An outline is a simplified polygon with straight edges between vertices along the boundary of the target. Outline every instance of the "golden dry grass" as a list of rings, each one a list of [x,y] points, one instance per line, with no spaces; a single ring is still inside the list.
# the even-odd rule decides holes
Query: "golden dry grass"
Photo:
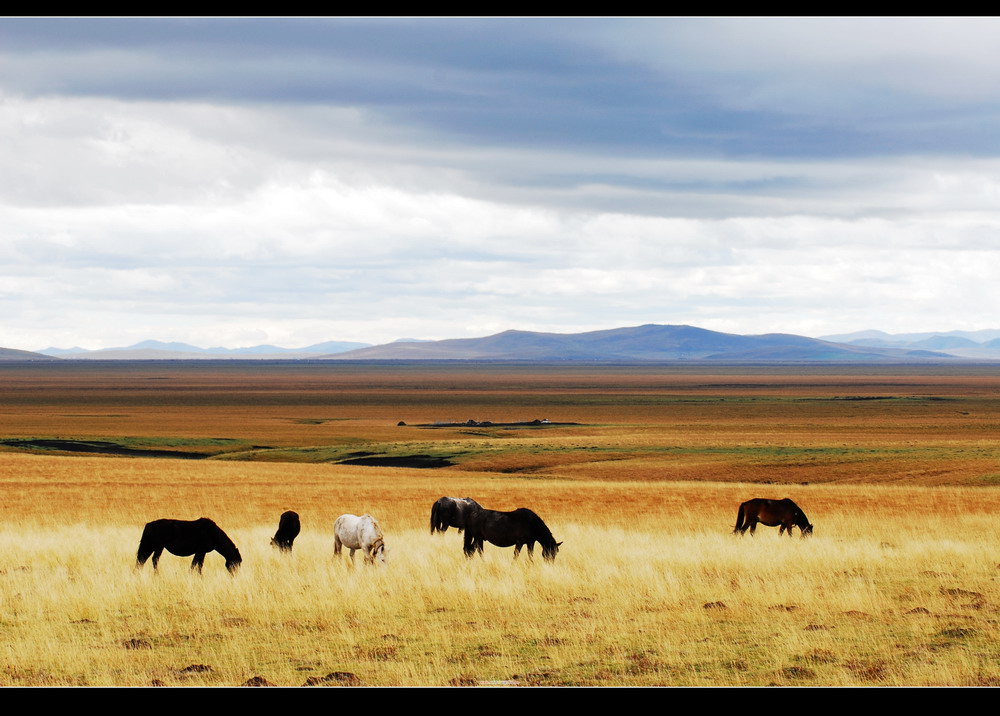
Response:
[[[728,484],[566,481],[326,466],[1,455],[5,494],[17,494],[0,534],[0,631],[6,649],[0,679],[3,685],[238,685],[257,675],[276,685],[298,685],[333,672],[350,672],[369,685],[445,685],[464,682],[553,685],[962,685],[994,683],[1000,673],[997,515],[1000,495],[985,489],[815,485],[762,489]],[[527,504],[541,514],[564,545],[555,563],[511,559],[512,551],[487,546],[484,559],[465,560],[457,533],[429,535],[429,507],[438,495],[469,493],[500,510]],[[235,579],[226,574],[221,556],[210,553],[201,577],[188,571],[189,560],[164,554],[158,575],[132,567],[142,523],[163,516],[191,519],[210,515],[235,538],[245,562]],[[750,491],[759,496],[792,496],[817,524],[815,538],[779,538],[775,529],[761,527],[756,538],[731,536],[737,505]],[[385,529],[390,551],[385,567],[350,566],[332,556],[332,521],[344,511],[375,513]],[[300,512],[304,530],[291,555],[281,555],[267,545],[283,508]]]

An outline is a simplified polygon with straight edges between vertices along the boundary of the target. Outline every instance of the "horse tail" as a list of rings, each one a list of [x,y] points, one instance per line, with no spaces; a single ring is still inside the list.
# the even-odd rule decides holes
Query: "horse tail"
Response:
[[[738,513],[736,524],[733,533],[735,534],[741,531],[745,526],[747,521],[745,514],[745,502],[739,506]]]
[[[440,514],[441,510],[441,502],[439,501],[433,504],[430,520],[430,532],[432,535],[437,531],[443,532],[447,530],[447,525],[441,525],[442,522]]]
[[[154,522],[147,522],[142,529],[142,537],[139,538],[139,548],[135,554],[135,566],[140,567],[146,563],[146,561],[161,545],[155,534],[158,525]]]
[[[150,533],[152,531],[148,522],[144,527],[140,540],[136,556],[136,566],[141,567],[149,557],[155,549],[148,544],[152,541]]]

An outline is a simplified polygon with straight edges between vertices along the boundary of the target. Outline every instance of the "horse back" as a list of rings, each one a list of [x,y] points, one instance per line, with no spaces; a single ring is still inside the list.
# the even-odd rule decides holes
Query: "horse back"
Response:
[[[297,513],[293,511],[286,511],[280,516],[278,529],[275,535],[274,539],[284,541],[290,541],[297,537],[301,530],[301,526],[299,517]]]
[[[482,537],[497,546],[505,547],[520,543],[543,540],[547,537],[551,540],[551,534],[540,518],[528,508],[519,508],[509,512],[480,509],[472,511],[467,529],[471,529],[477,537]]]
[[[146,524],[140,542],[140,547],[163,548],[178,556],[189,556],[196,553],[213,550],[220,528],[209,518],[201,518],[193,521],[170,519],[155,520]]]
[[[336,537],[345,545],[355,549],[359,548],[366,537],[370,537],[372,541],[383,538],[381,527],[375,518],[367,513],[359,517],[351,514],[344,514],[337,518],[334,527]]]

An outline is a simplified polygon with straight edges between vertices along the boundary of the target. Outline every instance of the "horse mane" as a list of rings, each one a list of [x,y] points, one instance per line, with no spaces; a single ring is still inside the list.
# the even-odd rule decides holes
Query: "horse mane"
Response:
[[[552,543],[556,542],[550,530],[541,518],[531,510],[527,508],[520,508],[514,511],[514,515],[520,521],[529,525],[543,535],[544,539]],[[540,537],[539,542],[543,541]]]
[[[377,538],[378,540],[382,540],[384,543],[384,535],[382,531],[381,527],[377,520],[369,514],[365,513],[362,518],[368,518],[371,522],[376,532]]]
[[[239,551],[235,544],[231,539],[212,519],[202,517],[197,521],[213,532],[217,543],[220,547],[224,548],[231,553],[235,552],[238,556]],[[232,559],[224,554],[222,550],[217,548],[219,552],[225,556],[227,560]]]

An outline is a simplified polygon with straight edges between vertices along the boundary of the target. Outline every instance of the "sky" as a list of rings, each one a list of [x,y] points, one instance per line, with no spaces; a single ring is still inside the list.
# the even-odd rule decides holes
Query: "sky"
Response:
[[[685,324],[739,334],[781,332],[817,336],[875,328],[890,332],[999,328],[993,309],[1000,303],[1000,20],[994,18],[112,19],[8,18],[0,26],[0,347],[27,349],[125,346],[150,338],[232,348],[262,344],[298,347],[331,340],[383,343],[400,338],[442,339],[484,336],[510,329],[568,333],[650,323]]]

